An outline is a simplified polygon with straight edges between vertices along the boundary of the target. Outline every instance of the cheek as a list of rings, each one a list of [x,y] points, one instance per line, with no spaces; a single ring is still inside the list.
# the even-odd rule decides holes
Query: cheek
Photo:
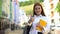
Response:
[[[39,11],[38,14],[41,14],[41,11]]]
[[[43,11],[40,9],[39,13],[41,13]]]
[[[37,13],[36,9],[35,12],[36,13]]]
[[[38,13],[41,13],[42,11],[43,10],[39,10]]]

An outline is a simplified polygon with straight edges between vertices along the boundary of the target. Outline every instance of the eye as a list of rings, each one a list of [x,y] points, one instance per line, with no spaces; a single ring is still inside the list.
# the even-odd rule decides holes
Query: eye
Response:
[[[38,9],[40,9],[39,7]]]

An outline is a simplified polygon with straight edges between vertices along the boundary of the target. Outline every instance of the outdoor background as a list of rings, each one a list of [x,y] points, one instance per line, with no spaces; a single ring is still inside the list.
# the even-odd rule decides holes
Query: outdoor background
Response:
[[[14,3],[14,0],[0,0],[0,26],[1,24],[0,29],[0,34],[23,34],[24,29],[25,25],[26,27],[25,22],[26,24],[29,19],[33,14],[33,9],[34,3],[38,2],[43,6],[44,12],[46,15],[46,16],[48,19],[50,23],[50,30],[51,28],[50,33],[53,34],[60,34],[60,0],[16,0]],[[17,30],[15,26],[18,25]]]

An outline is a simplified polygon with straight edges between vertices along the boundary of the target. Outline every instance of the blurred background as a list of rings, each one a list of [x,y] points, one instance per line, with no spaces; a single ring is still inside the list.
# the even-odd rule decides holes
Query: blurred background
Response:
[[[34,3],[38,2],[43,6],[44,12],[49,20],[50,26],[50,30],[51,28],[50,33],[51,34],[60,34],[60,0],[0,0],[0,34],[23,34],[24,29],[26,25],[27,22],[28,24],[28,21],[33,14],[33,7]]]

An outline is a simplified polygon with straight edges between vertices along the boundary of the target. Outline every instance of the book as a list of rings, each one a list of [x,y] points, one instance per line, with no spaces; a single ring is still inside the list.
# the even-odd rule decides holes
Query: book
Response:
[[[44,30],[40,27],[41,26],[43,27],[46,27],[47,23],[45,20],[41,19],[40,20],[38,24],[41,25],[39,26],[36,26],[37,31],[38,30],[41,31]]]

